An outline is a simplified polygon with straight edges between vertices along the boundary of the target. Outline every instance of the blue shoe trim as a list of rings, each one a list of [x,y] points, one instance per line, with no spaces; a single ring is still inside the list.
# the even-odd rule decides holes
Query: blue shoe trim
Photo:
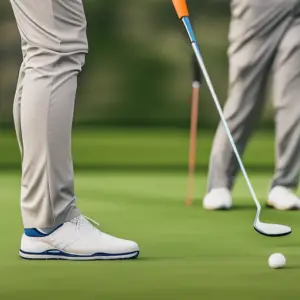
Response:
[[[48,236],[58,229],[62,226],[64,225],[62,224],[57,227],[51,232],[47,234],[45,234],[39,231],[38,229],[34,228],[25,228],[24,231],[25,235],[31,237],[44,237]]]
[[[27,252],[20,249],[20,252],[27,255],[32,255],[39,256],[50,255],[54,257],[57,256],[61,256],[75,258],[91,258],[100,256],[107,257],[120,256],[124,256],[134,254],[138,255],[139,254],[139,250],[125,253],[119,253],[115,254],[107,253],[97,253],[90,255],[80,255],[70,254],[59,250],[53,249],[38,253],[31,252]]]

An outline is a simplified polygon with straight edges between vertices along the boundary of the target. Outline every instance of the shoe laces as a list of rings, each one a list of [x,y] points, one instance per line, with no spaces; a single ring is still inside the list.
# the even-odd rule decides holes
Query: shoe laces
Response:
[[[71,220],[72,223],[76,225],[76,230],[79,231],[81,226],[84,222],[86,220],[87,220],[95,226],[100,227],[100,224],[94,220],[84,215],[79,215],[79,216]]]
[[[83,215],[82,217],[86,219],[96,226],[99,227],[100,227],[100,223],[99,223],[91,218],[88,217]]]

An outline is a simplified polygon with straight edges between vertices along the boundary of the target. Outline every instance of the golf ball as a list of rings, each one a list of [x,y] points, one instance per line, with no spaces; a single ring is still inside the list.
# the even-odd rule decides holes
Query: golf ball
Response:
[[[286,263],[286,259],[284,255],[280,253],[274,253],[269,257],[268,262],[269,266],[274,269],[282,268],[284,267]]]

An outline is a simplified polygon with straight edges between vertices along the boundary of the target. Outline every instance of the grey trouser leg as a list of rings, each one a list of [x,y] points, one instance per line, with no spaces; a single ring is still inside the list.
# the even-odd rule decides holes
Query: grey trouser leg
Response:
[[[56,226],[81,214],[76,207],[73,183],[73,167],[71,153],[71,133],[74,107],[77,85],[77,77],[83,66],[88,48],[86,34],[86,21],[82,1],[78,0],[67,1],[63,0],[11,0],[12,6],[20,33],[24,60],[20,70],[20,74],[15,98],[14,111],[14,117],[16,130],[22,155],[22,172],[21,207],[24,226],[28,228],[34,227],[43,228]]]
[[[224,113],[235,142],[240,153],[243,153],[253,129],[257,122],[261,114],[264,103],[264,97],[267,81],[276,53],[278,45],[281,43],[282,38],[293,20],[293,9],[295,5],[295,1],[287,0],[234,0],[231,5],[232,15],[229,37],[230,45],[228,53],[229,55],[229,95],[224,109]],[[214,140],[211,154],[208,189],[223,187],[227,187],[231,189],[234,183],[235,176],[238,170],[238,165],[234,153],[223,128],[223,126],[220,122]]]
[[[298,14],[284,36],[278,48],[274,66],[274,104],[276,113],[275,117],[276,127],[276,171],[272,186],[278,185],[297,189],[299,181],[300,161],[300,6],[299,4]]]

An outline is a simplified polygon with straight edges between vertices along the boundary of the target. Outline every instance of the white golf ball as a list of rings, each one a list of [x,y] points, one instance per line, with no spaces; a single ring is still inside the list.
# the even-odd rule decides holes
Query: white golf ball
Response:
[[[269,257],[268,262],[269,266],[274,269],[282,268],[284,267],[286,263],[286,259],[284,255],[280,253],[274,253]]]

